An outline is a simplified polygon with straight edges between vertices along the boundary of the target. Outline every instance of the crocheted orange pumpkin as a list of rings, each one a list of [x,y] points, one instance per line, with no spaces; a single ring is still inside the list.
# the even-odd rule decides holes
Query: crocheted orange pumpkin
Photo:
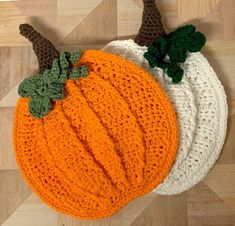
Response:
[[[43,73],[25,80],[19,87],[20,98],[16,107],[13,136],[16,157],[19,166],[25,178],[31,187],[48,205],[61,212],[81,218],[90,219],[100,218],[111,215],[131,200],[150,191],[165,178],[173,163],[178,145],[178,131],[175,114],[171,104],[164,92],[152,77],[137,66],[128,61],[111,54],[95,50],[89,50],[76,54],[59,54],[52,44],[28,25],[21,25],[21,33],[34,42],[34,49],[41,61],[40,69]],[[49,65],[42,61],[45,53],[46,63],[53,62],[51,70]],[[89,69],[88,74],[83,74],[85,65]],[[59,72],[54,69],[60,67]],[[73,61],[79,58],[77,62]],[[65,69],[67,64],[67,73]]]

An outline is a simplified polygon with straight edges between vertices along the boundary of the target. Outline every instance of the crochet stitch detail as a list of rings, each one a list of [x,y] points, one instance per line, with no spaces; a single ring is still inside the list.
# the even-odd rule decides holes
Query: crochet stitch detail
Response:
[[[27,24],[22,24],[19,26],[20,34],[22,35],[29,39],[33,44],[33,49],[37,57],[37,61],[38,59],[40,73],[43,73],[46,69],[50,69],[52,64],[53,60],[59,57],[59,53],[55,48],[51,42],[45,38],[32,27],[31,25]]]
[[[182,79],[184,71],[178,64],[181,63],[181,65],[186,61],[187,52],[196,52],[200,51],[203,46],[205,45],[206,41],[205,35],[199,32],[196,32],[196,29],[194,25],[186,25],[178,28],[176,30],[164,36],[160,36],[156,38],[152,44],[148,47],[148,51],[144,53],[144,57],[148,60],[149,64],[152,68],[159,67],[166,71],[167,75],[172,78],[173,83],[179,83]]]
[[[177,194],[185,191],[194,186],[202,180],[203,180],[215,163],[219,156],[225,140],[227,128],[227,124],[228,108],[224,89],[213,69],[205,57],[200,53],[190,53],[185,64],[185,76],[189,81],[195,94],[198,110],[196,121],[197,126],[195,132],[194,139],[185,159],[182,162],[178,169],[171,173],[162,184],[156,188],[156,192],[160,194]]]
[[[24,176],[34,191],[50,206],[61,212],[85,219],[94,219],[109,216],[133,199],[150,191],[164,180],[172,165],[178,148],[178,129],[174,110],[163,90],[145,71],[128,61],[113,55],[101,51],[89,50],[83,53],[79,64],[74,64],[75,67],[81,64],[89,65],[89,76],[76,80],[67,80],[65,86],[67,97],[55,103],[54,109],[42,119],[37,119],[31,116],[28,111],[28,99],[20,98],[16,108],[13,138],[17,161]]]
[[[144,8],[142,18],[142,23],[138,33],[134,41],[141,46],[149,46],[157,36],[164,35],[166,34],[163,28],[163,26],[161,22],[161,16],[159,11],[157,7],[156,8],[155,0],[143,0]]]
[[[64,84],[67,79],[77,79],[86,76],[88,72],[88,68],[85,65],[72,68],[72,62],[78,62],[81,56],[81,50],[79,50],[74,53],[70,54],[71,53],[61,53],[58,59],[53,60],[52,68],[44,71],[43,74],[38,74],[25,79],[20,83],[19,87],[18,92],[20,96],[26,98],[30,98],[29,106],[29,110],[32,115],[37,118],[41,118],[48,114],[52,107],[53,106],[52,101],[62,100],[65,96],[64,89]]]
[[[151,74],[156,81],[163,87],[175,108],[177,114],[178,122],[180,133],[180,140],[178,152],[172,168],[170,174],[176,169],[177,169],[181,162],[187,155],[188,150],[192,143],[195,131],[196,125],[196,118],[197,112],[195,96],[192,88],[187,78],[183,77],[182,82],[178,85],[173,84],[160,68],[151,68],[146,60],[142,55],[147,51],[147,47],[143,47],[138,45],[132,40],[122,40],[120,41],[114,41],[105,46],[104,50],[123,57],[132,61],[138,65]]]
[[[105,46],[104,50],[124,57],[133,61],[152,74],[157,81],[163,86],[176,109],[179,123],[180,133],[180,145],[175,162],[169,174],[166,178],[163,183],[156,187],[154,191],[163,195],[174,195],[186,191],[201,181],[207,174],[212,167],[219,156],[226,136],[226,131],[228,108],[226,100],[226,96],[223,88],[214,71],[204,56],[200,53],[189,53],[183,68],[185,73],[181,83],[177,86],[171,83],[160,68],[151,68],[143,55],[147,51],[147,47],[142,47],[138,45],[132,40],[124,40],[122,41],[114,41]]]

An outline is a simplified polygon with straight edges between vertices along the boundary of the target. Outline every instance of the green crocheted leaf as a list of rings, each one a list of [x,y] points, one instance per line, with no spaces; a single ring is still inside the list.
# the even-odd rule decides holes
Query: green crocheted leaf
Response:
[[[60,100],[64,99],[65,95],[64,92],[65,94],[64,89],[64,85],[62,84],[50,84],[48,87],[48,97],[53,100],[56,101],[56,100]]]
[[[44,97],[48,97],[49,96],[48,85],[49,84],[43,84],[45,85],[38,86],[38,88],[36,90],[37,95],[35,95],[35,99],[37,96]]]
[[[45,81],[47,81],[48,84],[53,82],[55,82],[53,81],[57,79],[52,77],[54,76],[51,76],[51,70],[47,69],[43,72],[44,73],[39,76],[43,77],[44,82]]]
[[[72,80],[75,80],[79,78],[79,68],[77,67],[78,68],[73,68],[69,73],[68,78]]]
[[[38,75],[36,75],[31,77],[30,77],[23,80],[20,84],[18,89],[18,93],[20,96],[25,98],[30,97],[35,95],[35,92],[37,88],[37,84],[36,82]]]
[[[88,75],[89,71],[88,67],[85,65],[78,67],[79,71],[79,77],[86,77]]]
[[[158,67],[162,68],[162,69],[167,71],[168,76],[172,78],[173,83],[179,83],[182,79],[184,71],[181,67],[176,64],[179,63],[185,63],[187,55],[187,51],[192,52],[196,52],[200,51],[205,44],[206,40],[205,36],[201,33],[196,31],[195,25],[191,25],[186,25],[178,28],[172,32],[167,35],[158,37],[154,41],[148,48],[147,52],[144,53],[144,57],[148,62],[151,68]],[[169,60],[168,58],[169,55]]]
[[[196,52],[200,51],[205,44],[206,42],[206,38],[204,34],[200,32],[196,32],[187,37],[186,42],[186,47],[188,51],[192,52]]]
[[[67,70],[62,70],[60,75],[59,78],[54,82],[57,84],[64,84],[68,78],[68,74],[67,76],[68,72],[68,68]]]
[[[172,78],[172,82],[176,84],[178,83],[182,80],[183,74],[184,73],[183,69],[176,64],[173,63],[168,67],[167,72],[168,76]]]
[[[165,61],[161,61],[157,63],[157,66],[163,69],[167,69],[168,68],[170,63]]]
[[[85,66],[75,67],[77,68],[72,68],[72,69],[69,74],[68,78],[73,80],[83,77],[87,76],[88,72],[88,67],[84,65]]]
[[[62,53],[61,52],[59,59],[59,61],[60,67],[59,67],[61,70],[68,69],[70,65],[69,59],[70,57],[70,53],[66,52]]]
[[[169,33],[168,37],[172,40],[171,41],[180,39],[184,38],[183,39],[190,35],[191,34],[193,34],[196,30],[195,26],[190,24],[188,25],[186,25],[178,28],[174,31],[170,33]]]
[[[81,49],[72,54],[66,52],[60,54],[59,59],[56,59],[53,61],[52,68],[44,71],[43,74],[39,74],[26,79],[20,83],[18,92],[20,96],[25,97],[30,97],[31,99],[29,105],[29,109],[31,114],[38,118],[42,118],[51,110],[52,106],[52,101],[56,101],[61,100],[65,98],[65,89],[64,85],[67,79],[78,79],[79,77],[83,77],[88,75],[88,68],[86,65],[72,68],[72,63],[77,63],[81,56]]]
[[[59,64],[59,60],[57,59],[56,58],[53,62],[52,67],[49,71],[49,69],[44,71],[42,75],[43,76],[41,76],[45,83],[49,84],[53,83],[57,80],[59,79],[60,75],[60,69],[61,71]]]
[[[153,43],[153,44],[148,47],[148,51],[154,54],[157,58],[161,58],[165,57],[167,48],[167,42],[164,36],[161,36],[157,38]]]
[[[148,47],[148,52],[152,54],[154,57],[159,58],[161,57],[161,54],[157,46],[151,45]]]
[[[29,103],[29,110],[32,115],[37,118],[42,118],[48,114],[52,107],[52,104],[49,98],[43,97],[38,97],[36,98],[32,98]]]
[[[177,41],[179,42],[173,43],[169,46],[168,53],[169,56],[171,61],[173,62],[177,62],[181,63],[185,62],[186,58],[186,47],[185,49],[184,44],[181,40]]]
[[[77,63],[79,60],[81,56],[81,49],[78,49],[76,52],[72,53],[71,52],[70,58],[70,62],[73,64]]]
[[[42,75],[40,74],[37,76],[35,76],[35,82],[37,85],[37,87],[42,86],[46,83]]]
[[[144,57],[148,62],[151,68],[153,68],[157,66],[157,59],[154,54],[150,52],[146,52],[145,54],[144,52]]]

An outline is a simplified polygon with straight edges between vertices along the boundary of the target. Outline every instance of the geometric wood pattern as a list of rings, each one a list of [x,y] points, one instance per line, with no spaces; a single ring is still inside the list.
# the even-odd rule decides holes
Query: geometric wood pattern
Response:
[[[224,86],[228,97],[229,111],[227,138],[221,155],[215,166],[204,180],[196,186],[183,194],[172,196],[162,196],[151,193],[132,202],[112,217],[96,221],[82,221],[56,212],[43,203],[30,189],[23,180],[16,165],[11,140],[11,132],[13,124],[13,113],[17,98],[17,87],[20,81],[37,70],[37,62],[30,43],[19,35],[18,27],[20,23],[29,22],[45,36],[55,43],[60,50],[74,50],[78,47],[85,49],[100,48],[112,40],[133,38],[137,32],[141,22],[142,0],[49,0],[23,0],[19,1],[0,1],[0,149],[0,224],[7,226],[85,226],[215,226],[235,226],[235,88],[235,0],[158,0],[158,5],[161,11],[163,23],[168,31],[182,24],[193,23],[197,25],[199,30],[205,33],[207,37],[207,44],[203,52],[215,70]]]
[[[24,203],[28,196],[32,193],[28,186],[27,185],[22,178],[22,177],[18,170],[0,170],[0,191],[1,197],[0,222],[0,226],[12,213],[14,216],[14,213],[22,203]]]

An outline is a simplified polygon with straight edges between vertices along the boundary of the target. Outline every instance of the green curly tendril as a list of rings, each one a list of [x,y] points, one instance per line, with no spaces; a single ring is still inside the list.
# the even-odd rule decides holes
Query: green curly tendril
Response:
[[[88,67],[86,66],[72,67],[72,64],[77,63],[81,56],[81,50],[71,53],[65,52],[60,54],[59,59],[56,59],[53,61],[52,68],[44,71],[43,74],[37,74],[25,79],[21,82],[19,86],[18,93],[21,97],[26,98],[30,98],[29,106],[29,110],[32,115],[37,118],[42,118],[48,114],[51,110],[53,106],[53,101],[61,100],[65,98],[65,90],[64,85],[67,79],[71,79],[74,80],[83,77],[87,76],[88,72]]]
[[[168,76],[172,78],[172,83],[179,83],[182,79],[184,71],[179,65],[179,63],[184,63],[186,59],[187,55],[187,51],[192,52],[196,52],[200,51],[206,42],[206,37],[200,32],[196,32],[196,29],[194,25],[185,25],[187,26],[180,27],[174,31],[165,36],[160,36],[148,47],[148,51],[143,55],[147,60],[151,68],[158,67],[163,69],[168,75]]]

